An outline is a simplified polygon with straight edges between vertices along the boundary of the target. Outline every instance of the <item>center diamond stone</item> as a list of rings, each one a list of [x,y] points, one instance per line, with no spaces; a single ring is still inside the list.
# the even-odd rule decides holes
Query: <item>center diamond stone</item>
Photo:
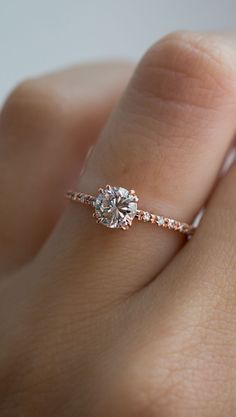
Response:
[[[105,190],[101,189],[99,194],[96,199],[95,204],[95,215],[99,223],[100,223],[110,228],[121,228],[126,229],[131,225],[134,218],[136,214],[137,208],[137,198],[135,194],[121,187],[113,187],[107,186]]]

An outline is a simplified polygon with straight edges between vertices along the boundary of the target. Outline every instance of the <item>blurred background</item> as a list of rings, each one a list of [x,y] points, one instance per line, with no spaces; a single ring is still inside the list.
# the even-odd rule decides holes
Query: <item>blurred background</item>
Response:
[[[236,25],[236,0],[107,0],[0,0],[0,102],[2,102],[8,92],[22,79],[82,61],[106,58],[130,58],[136,61],[153,42],[168,32],[180,29],[203,30],[216,30],[233,29]]]

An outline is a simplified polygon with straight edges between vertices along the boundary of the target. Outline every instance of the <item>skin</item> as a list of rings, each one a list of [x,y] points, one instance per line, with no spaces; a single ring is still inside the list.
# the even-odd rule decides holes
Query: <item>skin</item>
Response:
[[[210,34],[179,32],[168,35],[150,48],[134,71],[132,65],[119,62],[85,65],[24,82],[15,89],[6,101],[0,116],[0,237],[1,280],[0,285],[0,417],[223,417],[236,416],[236,168],[234,164],[224,177],[218,177],[228,151],[234,145],[236,97],[236,42],[233,34]],[[64,194],[69,187],[93,194],[106,183],[135,189],[140,199],[140,207],[175,218],[190,222],[202,206],[206,205],[205,215],[194,237],[188,242],[177,233],[159,229],[149,224],[135,223],[128,232],[107,229],[94,223],[89,208],[65,201]],[[91,145],[95,146],[84,164],[84,159]]]

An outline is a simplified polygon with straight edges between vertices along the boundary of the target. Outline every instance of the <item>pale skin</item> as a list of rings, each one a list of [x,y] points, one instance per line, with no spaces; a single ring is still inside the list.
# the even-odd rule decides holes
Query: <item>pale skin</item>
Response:
[[[0,417],[236,417],[236,168],[234,164],[224,178],[218,176],[229,149],[233,146],[236,126],[236,42],[234,34],[206,34],[179,32],[168,35],[149,49],[134,72],[133,65],[118,62],[85,65],[24,82],[13,91],[2,108],[0,119],[0,252],[1,270],[0,293]],[[207,205],[205,215],[194,237],[188,243],[180,234],[135,221],[129,231],[113,230],[97,225],[92,216],[91,208],[69,202],[63,197],[69,187],[92,194],[107,184],[135,189],[143,209],[190,222],[202,206]],[[87,159],[82,173],[85,157],[92,144],[96,144]]]

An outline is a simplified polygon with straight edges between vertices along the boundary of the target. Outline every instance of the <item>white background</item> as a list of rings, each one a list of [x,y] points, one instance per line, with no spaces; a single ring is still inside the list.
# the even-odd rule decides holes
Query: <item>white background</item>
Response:
[[[61,67],[82,61],[109,57],[114,58],[125,57],[137,60],[152,43],[167,32],[179,29],[206,30],[212,30],[233,29],[236,25],[236,0],[111,0],[0,0],[0,103],[14,85],[22,79]]]

